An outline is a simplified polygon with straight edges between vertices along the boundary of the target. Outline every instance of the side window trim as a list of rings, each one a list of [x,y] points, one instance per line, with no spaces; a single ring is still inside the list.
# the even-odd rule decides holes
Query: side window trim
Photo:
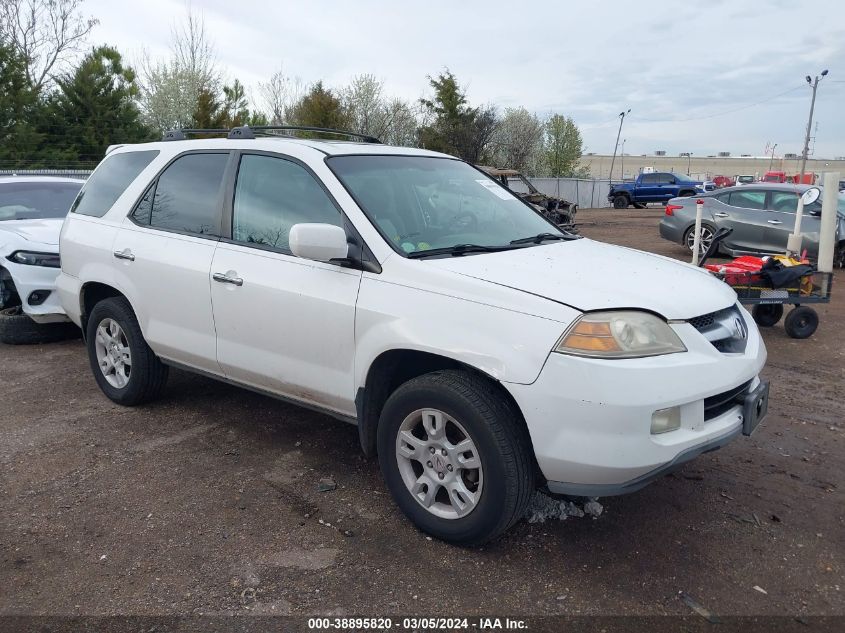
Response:
[[[213,150],[196,149],[183,152],[176,155],[163,165],[151,180],[150,184],[141,194],[132,206],[126,217],[134,225],[145,229],[171,233],[215,241],[219,241],[222,237],[224,230],[223,224],[225,212],[223,206],[229,182],[232,178],[232,171],[237,164],[233,164],[235,153],[231,150]],[[217,224],[217,235],[196,233],[139,223],[134,219],[134,214],[148,192],[152,190],[154,196],[161,175],[174,163],[181,158],[193,154],[228,154],[228,161],[224,169],[223,182],[215,204]]]

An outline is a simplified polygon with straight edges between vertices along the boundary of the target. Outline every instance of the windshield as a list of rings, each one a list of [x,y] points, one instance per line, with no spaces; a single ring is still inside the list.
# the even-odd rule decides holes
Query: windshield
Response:
[[[9,220],[43,219],[48,218],[62,218],[66,216],[73,201],[81,187],[83,183],[67,182],[34,182],[0,182],[0,221]]]
[[[697,182],[688,176],[677,174],[673,174],[677,182]]]
[[[754,177],[752,176],[738,176],[736,181],[743,183],[750,183],[754,181]]]
[[[399,252],[405,254],[469,244],[488,247],[503,247],[515,240],[542,234],[563,235],[561,231],[504,187],[464,162],[445,158],[410,156],[359,156],[332,156],[327,163],[390,244]]]

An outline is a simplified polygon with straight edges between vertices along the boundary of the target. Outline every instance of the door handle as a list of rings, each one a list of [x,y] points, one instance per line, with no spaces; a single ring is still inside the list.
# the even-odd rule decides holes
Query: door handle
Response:
[[[729,217],[729,215],[728,213],[718,212],[713,214],[716,217]]]
[[[781,221],[773,220],[770,220],[766,221],[770,224],[777,225],[779,225],[783,223]]]
[[[239,277],[231,276],[227,273],[213,273],[212,277],[215,281],[223,283],[227,283],[232,284],[236,286],[243,286],[243,279]]]
[[[114,251],[113,256],[118,259],[121,259],[130,261],[134,261],[136,257],[132,253],[130,249],[126,248],[121,251]]]

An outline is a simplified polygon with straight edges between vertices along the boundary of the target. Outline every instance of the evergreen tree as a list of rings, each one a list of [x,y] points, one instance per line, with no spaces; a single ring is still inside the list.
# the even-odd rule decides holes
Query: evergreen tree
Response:
[[[41,135],[35,130],[33,123],[42,104],[27,78],[26,69],[26,62],[12,47],[0,42],[0,167],[20,167],[30,161],[41,140]]]
[[[291,113],[291,120],[295,125],[308,126],[336,129],[346,129],[348,125],[348,116],[340,100],[331,90],[324,87],[322,81],[318,81],[293,107]]]
[[[103,46],[95,49],[84,58],[74,72],[57,80],[58,91],[49,98],[47,106],[51,123],[48,143],[54,151],[69,153],[81,161],[95,162],[101,160],[110,144],[138,142],[150,139],[152,134],[141,122],[139,111],[135,101],[138,91],[135,81],[135,73],[130,67],[124,66],[120,55],[114,48]]]

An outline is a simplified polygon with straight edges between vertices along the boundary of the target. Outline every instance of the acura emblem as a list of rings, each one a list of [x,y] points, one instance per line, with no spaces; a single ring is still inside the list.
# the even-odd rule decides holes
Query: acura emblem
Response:
[[[734,338],[744,340],[747,336],[747,330],[746,326],[744,322],[740,317],[736,317],[734,321]]]

